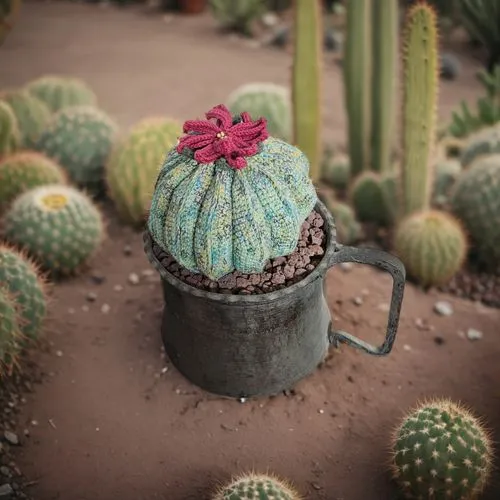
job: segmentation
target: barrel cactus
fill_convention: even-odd
[[[487,268],[496,269],[500,262],[500,154],[496,154],[477,159],[471,167],[461,174],[450,195],[450,204],[451,210],[463,223],[473,243],[473,250],[480,263]]]
[[[124,140],[115,147],[106,166],[106,178],[110,195],[114,202],[121,217],[130,224],[134,225],[143,224],[150,205],[156,179],[167,151],[173,147],[182,133],[182,126],[177,120],[162,118],[148,118],[138,123]]]
[[[288,482],[273,476],[253,473],[246,473],[235,478],[228,484],[220,487],[211,500],[302,500],[300,494]]]
[[[394,246],[396,252],[403,262],[407,270],[408,275],[424,287],[437,286],[445,283],[455,275],[461,268],[467,255],[467,238],[458,220],[448,213],[435,210],[429,210],[412,214],[402,221],[395,231]]]
[[[462,171],[461,163],[457,160],[451,159],[437,162],[434,168],[434,176],[433,199],[434,204],[441,206],[447,202],[451,189],[459,177]]]
[[[292,113],[290,92],[287,87],[271,83],[258,83],[253,83],[245,84],[239,87],[230,94],[227,100],[227,106],[231,113],[238,115],[243,112],[247,112],[253,117],[264,117],[267,121],[267,127],[269,134],[279,139],[290,141],[292,132]]]
[[[74,106],[60,111],[53,116],[49,124],[37,143],[36,149],[57,161],[68,173],[72,181],[79,186],[87,188],[91,192],[97,194],[103,190],[104,167],[115,139],[117,131],[117,126],[109,116],[102,111],[90,106]]]
[[[316,191],[308,176],[309,163],[302,152],[284,141],[268,136],[264,117],[253,121],[247,112],[233,118],[225,105],[218,105],[206,114],[207,121],[187,121],[184,125],[185,136],[181,138],[176,148],[170,151],[160,172],[153,197],[148,222],[148,229],[156,243],[190,271],[200,273],[215,280],[235,270],[247,273],[261,273],[268,259],[292,253],[298,241],[301,226],[317,202]]]
[[[89,86],[85,82],[78,78],[65,76],[47,75],[38,78],[28,83],[25,89],[45,103],[53,113],[68,107],[82,105],[90,105],[92,106],[97,104],[97,98],[95,94]]]
[[[9,292],[15,299],[19,307],[20,319],[20,326],[23,337],[27,339],[36,339],[42,330],[47,311],[47,296],[45,282],[44,278],[35,263],[24,254],[4,244],[0,244],[0,283],[4,283],[7,287]]]
[[[497,125],[485,128],[474,134],[469,138],[465,145],[460,159],[463,167],[468,168],[473,162],[475,160],[481,156],[498,153],[500,153],[500,123]]]
[[[0,101],[0,159],[10,154],[19,148],[21,139],[20,133],[16,117],[11,107],[5,102]]]
[[[17,196],[35,187],[48,184],[66,183],[66,175],[63,169],[56,163],[41,153],[28,151],[21,151],[9,156],[0,161],[0,212],[4,211],[12,202]]]
[[[24,148],[32,148],[49,122],[51,115],[50,111],[44,103],[36,97],[24,90],[6,90],[0,94],[0,100],[5,102],[10,106],[16,117],[20,133],[20,146]]]
[[[492,458],[492,447],[489,435],[480,420],[468,410],[450,400],[437,400],[420,404],[407,415],[398,426],[392,438],[392,469],[394,478],[405,493],[405,498],[414,499],[464,499],[471,500],[477,498],[483,489],[490,475]]]
[[[337,190],[345,190],[348,186],[351,174],[349,158],[347,155],[333,155],[325,160],[322,169],[322,176],[324,180]]]
[[[22,334],[20,326],[20,319],[19,306],[15,300],[14,296],[5,285],[0,283],[0,375],[0,380],[3,374],[10,374],[12,367],[16,364],[16,359],[22,340]]]
[[[4,222],[6,239],[23,248],[46,270],[54,277],[73,274],[90,259],[99,247],[104,235],[103,220],[100,212],[88,196],[72,187],[61,185],[47,185],[30,190],[17,198],[5,215]]]

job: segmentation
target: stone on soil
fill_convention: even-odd
[[[443,301],[438,301],[434,306],[434,310],[438,315],[443,316],[450,316],[453,314],[453,310],[452,306],[449,302]]]

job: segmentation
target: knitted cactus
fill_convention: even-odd
[[[48,184],[66,183],[66,176],[64,170],[52,160],[40,153],[28,151],[21,151],[9,156],[0,161],[0,213],[5,210],[18,195],[35,187]]]
[[[500,260],[500,154],[496,154],[477,159],[467,171],[463,172],[457,181],[450,195],[450,206],[452,211],[464,224],[472,241],[474,252],[479,261],[487,267],[494,269],[498,267]]]
[[[435,210],[413,213],[401,222],[397,228],[394,240],[394,249],[406,267],[408,275],[424,287],[435,286],[443,284],[450,280],[461,268],[467,255],[467,239],[459,221],[448,213]]]
[[[20,321],[19,306],[16,302],[14,297],[7,288],[5,284],[0,284],[0,379],[5,373],[9,373],[16,362],[16,356],[20,348],[20,344],[22,341],[22,334],[20,326]]]
[[[233,479],[230,483],[219,488],[211,500],[301,500],[301,496],[288,482],[273,476],[253,473],[245,473]]]
[[[308,176],[308,160],[300,150],[278,139],[268,137],[264,118],[253,122],[247,112],[233,119],[225,106],[218,105],[206,114],[207,121],[187,121],[184,125],[185,134],[176,148],[169,153],[160,172],[153,197],[147,226],[155,242],[186,268],[215,280],[235,270],[250,273],[262,272],[268,259],[290,254],[296,246],[302,224],[317,202],[316,192]]]
[[[349,158],[345,155],[334,155],[331,157],[326,159],[323,164],[322,173],[323,179],[333,187],[340,190],[344,190],[347,188],[350,181],[351,172]]]
[[[435,174],[434,178],[433,201],[436,205],[441,206],[445,204],[448,198],[450,192],[454,184],[460,175],[462,171],[460,162],[456,160],[447,160],[443,161],[439,161],[434,168]]]
[[[249,83],[239,87],[230,94],[227,100],[227,106],[232,114],[238,115],[246,111],[254,118],[263,117],[267,120],[267,127],[270,134],[275,137],[287,141],[291,141],[292,125],[292,113],[290,95],[288,88],[272,83]]]
[[[73,274],[90,259],[99,247],[104,235],[103,221],[100,212],[87,196],[72,187],[60,185],[49,185],[36,188],[23,194],[15,200],[4,219],[6,239],[23,248],[48,271],[55,277]]]
[[[464,168],[468,168],[473,162],[475,160],[481,156],[497,153],[500,153],[500,123],[494,126],[485,128],[470,137],[464,147],[460,160]]]
[[[36,265],[27,257],[23,254],[3,244],[0,244],[0,282],[6,285],[10,294],[15,298],[16,302],[19,306],[20,320],[19,326],[24,337],[28,339],[36,339],[41,331],[47,313],[45,282]]]
[[[70,177],[78,186],[87,188],[91,192],[96,193],[101,191],[104,172],[104,167],[116,136],[117,127],[110,117],[102,111],[89,106],[77,106],[64,109],[55,114],[37,144],[36,149],[57,161],[68,173]]]
[[[122,218],[133,225],[142,224],[149,208],[156,179],[167,151],[173,147],[182,133],[182,125],[175,120],[160,118],[150,118],[142,121],[135,126],[127,137],[114,149],[106,167],[106,178],[110,194]]]
[[[52,112],[56,112],[62,109],[73,106],[82,105],[97,105],[97,98],[95,94],[84,81],[74,77],[56,76],[43,76],[31,82],[27,85],[26,89],[46,104]]]
[[[20,145],[21,138],[16,116],[9,105],[5,102],[0,101],[0,159],[18,149]]]
[[[46,105],[40,100],[25,90],[8,90],[0,93],[0,100],[4,101],[10,106],[16,117],[19,130],[21,135],[20,142],[20,146],[24,148],[32,148],[49,122],[51,115],[50,111]]]
[[[486,484],[490,474],[492,458],[492,445],[488,434],[479,419],[468,410],[449,400],[437,400],[421,404],[404,418],[397,428],[392,439],[393,456],[392,461],[393,475],[408,499],[433,499],[437,500],[458,499],[471,500],[477,498]]]

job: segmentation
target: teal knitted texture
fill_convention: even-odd
[[[236,269],[244,273],[260,273],[269,259],[290,254],[296,247],[302,223],[313,209],[317,201],[316,191],[309,177],[309,164],[305,155],[297,148],[279,139],[270,137],[260,144],[260,152],[247,158],[247,166],[241,170],[231,169],[223,158],[207,164],[200,164],[185,152],[179,153],[174,149],[168,155],[159,173],[148,220],[148,228],[153,238],[162,249],[170,254],[183,266],[192,272],[201,273],[211,279],[217,280]]]

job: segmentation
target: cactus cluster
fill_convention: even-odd
[[[68,173],[71,180],[80,187],[84,187],[93,193],[99,193],[103,190],[104,168],[116,137],[117,127],[113,120],[103,111],[90,106],[76,106],[64,109],[54,115],[36,144],[36,149],[58,162]]]
[[[301,500],[301,496],[291,484],[277,477],[265,474],[245,473],[225,485],[221,486],[212,498],[212,500]]]
[[[98,209],[86,195],[72,187],[61,185],[45,185],[28,191],[17,198],[4,216],[4,232],[7,240],[24,249],[46,270],[55,277],[73,274],[91,258],[100,245],[104,232],[102,216]]]
[[[5,102],[0,101],[0,160],[5,156],[10,154],[20,147],[21,137],[16,117],[10,106]]]
[[[97,98],[95,94],[86,83],[77,78],[64,76],[43,76],[30,82],[26,87],[28,91],[46,104],[52,113],[54,113],[68,107],[82,105],[90,105],[92,106],[97,104]]]
[[[500,153],[477,159],[458,179],[450,195],[449,201],[451,210],[463,223],[473,243],[473,249],[479,262],[487,268],[496,269],[500,262]]]
[[[48,184],[62,184],[66,183],[66,175],[63,169],[56,163],[41,153],[29,151],[20,151],[9,156],[0,161],[0,213],[4,211],[13,201],[19,195],[35,187]]]
[[[410,499],[474,499],[480,494],[490,474],[492,457],[492,448],[489,436],[479,419],[466,409],[449,400],[438,400],[419,405],[405,417],[395,431],[392,441],[393,456],[392,461],[392,469],[394,478],[401,487],[406,497]]]
[[[470,136],[464,146],[460,160],[463,167],[468,168],[474,161],[482,156],[498,153],[500,153],[500,122],[499,124],[485,128]]]
[[[126,138],[115,147],[106,166],[106,179],[110,195],[114,202],[119,214],[124,220],[133,225],[143,224],[150,205],[156,179],[166,154],[176,143],[182,132],[182,125],[175,120],[162,118],[148,118],[140,122],[134,127]]]

